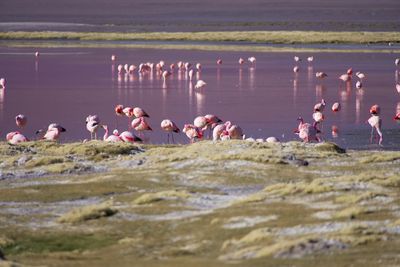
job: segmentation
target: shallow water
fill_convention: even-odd
[[[75,48],[43,49],[38,60],[33,55],[35,50],[27,48],[4,48],[0,49],[0,76],[7,78],[7,88],[0,91],[0,136],[4,137],[6,133],[15,129],[14,116],[20,113],[28,115],[28,126],[21,131],[32,138],[36,129],[45,128],[50,122],[58,122],[68,130],[61,138],[63,142],[82,140],[90,137],[85,127],[85,117],[90,114],[98,114],[104,124],[116,127],[115,105],[140,106],[150,115],[149,123],[155,131],[144,135],[148,143],[166,143],[166,136],[158,126],[163,118],[171,118],[181,127],[186,123],[191,123],[197,115],[216,114],[224,121],[229,120],[243,128],[246,135],[253,138],[275,136],[285,141],[298,139],[293,131],[297,126],[297,116],[302,115],[306,121],[312,122],[312,107],[323,98],[327,101],[323,134],[325,140],[332,140],[347,148],[364,149],[378,149],[378,145],[369,143],[370,127],[365,122],[369,117],[369,107],[374,104],[381,105],[384,134],[383,149],[399,149],[400,127],[392,119],[400,102],[400,97],[395,89],[396,73],[394,62],[396,55],[385,53],[313,53],[314,61],[311,65],[304,59],[311,54],[291,53],[263,53],[192,51],[137,49],[111,49]],[[176,71],[165,84],[157,74],[140,76],[136,73],[132,75],[117,75],[117,65],[126,63],[138,65],[142,62],[157,62],[164,59],[168,65],[179,60],[202,63],[203,69],[199,78],[207,82],[207,86],[201,90],[194,89],[194,83],[190,83],[185,73]],[[355,81],[346,85],[336,78],[350,67],[367,74],[362,90],[355,89]],[[239,57],[246,58],[253,55],[258,59],[255,67],[246,63],[241,68],[237,62]],[[293,73],[293,55],[303,57],[298,75]],[[330,109],[332,102],[341,102],[342,110],[334,115]],[[315,78],[315,71],[325,71],[329,76],[322,82]],[[129,124],[127,118],[118,118],[119,130],[125,130]],[[330,131],[332,124],[339,127],[339,137],[333,138]],[[179,143],[187,143],[188,139],[182,134],[175,137]],[[114,66],[110,59],[111,54],[116,54],[118,58]],[[217,58],[222,58],[223,64],[219,66],[215,64]],[[99,135],[104,135],[101,129]]]

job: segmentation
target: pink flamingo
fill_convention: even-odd
[[[196,83],[195,87],[196,89],[200,89],[206,86],[208,84],[206,83],[202,80],[198,80]]]
[[[134,109],[131,107],[125,107],[122,111],[128,119],[128,129],[130,129],[131,123],[130,125],[130,120],[133,116],[134,118]]]
[[[209,120],[204,116],[199,116],[195,118],[194,121],[193,125],[201,129],[201,130],[205,130],[206,127],[209,122]]]
[[[356,86],[357,89],[361,89],[362,87],[362,82],[361,81],[357,81],[355,86]]]
[[[376,104],[372,106],[371,105],[370,111],[369,111],[371,115],[379,115],[380,113],[380,106]]]
[[[93,140],[93,139],[97,140],[97,133],[98,129],[101,125],[100,124],[100,120],[98,116],[96,115],[89,115],[86,119],[86,127],[88,131],[89,131],[91,135],[91,139]]]
[[[364,73],[360,72],[356,72],[356,75],[361,81],[366,77]]]
[[[188,71],[189,71],[190,67],[191,69],[192,64],[189,62],[185,62],[187,63],[184,63],[185,70]]]
[[[399,94],[400,94],[400,84],[396,84],[396,89]]]
[[[195,140],[202,139],[203,135],[203,134],[202,130],[194,125],[189,124],[185,124],[183,129],[182,132],[184,132],[189,139],[190,139],[190,143],[194,143]]]
[[[221,65],[223,63],[222,60],[223,59],[217,59],[217,62],[216,60],[217,65]]]
[[[21,128],[23,128],[27,123],[27,118],[26,116],[22,114],[18,114],[15,118],[16,125]]]
[[[5,89],[6,87],[6,79],[4,78],[0,78],[0,89]]]
[[[171,134],[173,144],[174,143],[175,143],[173,135],[173,132],[178,133],[180,132],[180,130],[173,121],[172,121],[168,119],[164,119],[161,123],[161,128],[165,131],[167,132],[167,143],[171,143],[169,141],[170,132]]]
[[[202,67],[201,63],[196,63],[196,68],[198,72],[201,72]]]
[[[222,120],[215,115],[211,114],[208,114],[204,116],[208,122],[207,121],[206,129],[208,128],[210,132],[209,133],[209,139],[211,136],[211,132],[212,130],[217,124],[222,122]]]
[[[315,78],[323,79],[327,77],[328,75],[324,72],[316,72],[315,76],[317,77]]]
[[[219,140],[221,135],[226,128],[225,124],[219,124],[215,126],[213,130],[213,141],[215,141]]]
[[[121,138],[119,136],[117,131],[116,134],[113,134],[109,136],[108,133],[109,133],[108,126],[106,125],[102,125],[102,126],[105,131],[105,133],[103,137],[103,140],[107,142],[122,142]]]
[[[152,131],[152,129],[146,121],[144,117],[138,117],[133,120],[131,124],[132,128],[141,133],[141,132],[146,131]]]
[[[400,58],[396,58],[395,60],[395,64],[396,66],[400,65]]]
[[[232,125],[231,121],[226,121],[225,124],[225,130],[228,131],[230,139],[242,139],[243,137],[243,132],[241,128],[237,125]]]
[[[341,107],[340,103],[336,102],[332,105],[332,110],[333,112],[337,112],[340,111]]]
[[[42,139],[54,141],[58,140],[61,132],[59,129],[60,128],[52,128],[48,129]]]
[[[400,122],[400,112],[397,112],[395,116],[394,115],[393,120],[398,121],[396,122]]]
[[[371,134],[370,142],[372,143],[372,142],[374,135],[374,131],[376,128],[377,133],[379,136],[379,144],[380,146],[383,140],[383,136],[381,130],[382,120],[379,115],[376,115],[372,114],[370,118],[367,121],[370,125],[372,127]]]
[[[295,73],[298,73],[300,69],[300,67],[299,66],[295,66],[293,69],[294,74]]]
[[[193,80],[194,72],[193,68],[192,70],[191,68],[188,73],[189,79],[191,82]]]
[[[315,122],[313,126],[309,123],[304,123],[304,121],[302,117],[299,117],[298,120],[300,122],[298,128],[295,132],[297,134],[298,134],[301,139],[306,143],[314,140],[318,142],[320,142],[320,138],[318,136],[319,131],[316,127]]]
[[[164,83],[168,77],[172,75],[173,74],[169,71],[166,70],[162,72],[162,76]]]
[[[170,71],[173,72],[175,68],[175,64],[173,63],[171,63],[170,66]]]
[[[143,117],[149,117],[149,116],[143,109],[139,107],[136,107],[133,109],[133,113],[136,118]]]
[[[119,134],[119,138],[123,141],[129,143],[140,142],[143,140],[132,133],[133,132],[127,131],[125,131]]]
[[[297,56],[294,56],[294,60],[295,62],[299,62],[303,60],[299,57]]]
[[[35,53],[35,57],[37,58],[41,55],[40,54],[37,50]]]
[[[119,104],[115,106],[115,113],[117,117],[116,118],[116,126],[118,129],[118,117],[124,116],[124,114],[123,109],[124,109],[123,105]]]
[[[248,60],[250,63],[254,65],[256,63],[256,59],[253,55],[252,57],[249,57]]]
[[[245,60],[243,58],[239,58],[238,63],[241,65],[245,63]]]
[[[111,57],[111,61],[116,61],[116,55],[112,54]]]
[[[19,132],[17,131],[13,131],[15,132],[11,132],[6,135],[6,139],[9,143],[14,145],[22,142],[26,142],[29,141],[26,137]]]
[[[313,62],[314,58],[313,56],[309,56],[308,58],[307,56],[307,60],[309,63]]]
[[[180,62],[177,62],[178,69],[181,70],[184,68],[184,63],[182,61],[178,61]]]
[[[315,113],[317,111],[323,112],[324,109],[326,105],[326,103],[324,99],[321,99],[321,102],[316,104],[315,105],[313,109]]]
[[[339,129],[336,125],[332,125],[331,130],[332,136],[333,138],[337,138],[339,135]]]

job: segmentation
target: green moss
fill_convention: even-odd
[[[324,143],[319,143],[315,145],[315,149],[318,151],[325,152],[342,153],[345,153],[346,151],[346,150],[340,147],[334,143],[328,142],[322,142]]]
[[[111,207],[113,203],[111,201],[107,201],[97,205],[92,205],[74,209],[58,218],[57,221],[61,223],[74,223],[81,222],[89,220],[98,219],[98,218],[111,216],[117,213],[119,211],[116,209]]]
[[[275,195],[282,195],[282,196],[286,195],[301,194],[299,193],[311,194],[329,192],[333,190],[333,186],[327,185],[321,180],[317,179],[309,183],[302,182],[298,183],[281,183],[273,185],[267,187],[262,191]]]
[[[187,198],[191,196],[190,192],[184,191],[171,190],[169,191],[165,191],[154,193],[150,193],[144,194],[139,197],[132,202],[133,204],[140,205],[149,204],[155,202],[156,202],[170,198]]]
[[[400,152],[387,152],[383,151],[379,153],[377,153],[369,154],[363,157],[359,160],[361,164],[362,163],[371,163],[388,162],[392,162],[397,160],[400,159]]]
[[[46,166],[53,164],[59,163],[63,163],[64,162],[64,158],[58,157],[41,157],[37,158],[34,158],[26,164],[27,167],[31,167]]]
[[[12,255],[24,253],[46,253],[66,251],[84,251],[84,250],[100,248],[114,243],[113,239],[104,234],[79,234],[79,235],[72,233],[52,233],[50,232],[45,235],[37,233],[20,233],[13,244],[4,248],[5,255]]]

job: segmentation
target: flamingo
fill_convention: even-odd
[[[54,141],[58,140],[60,135],[61,131],[59,128],[55,127],[56,128],[52,128],[48,129],[42,139]]]
[[[299,62],[303,60],[299,57],[297,56],[294,56],[294,60],[295,62]]]
[[[242,129],[238,126],[236,125],[232,125],[231,121],[227,121],[226,123],[225,121],[225,130],[228,131],[230,139],[242,139],[243,137],[243,133]]]
[[[133,113],[136,118],[145,117],[149,117],[149,116],[143,109],[139,107],[135,107],[133,110]]]
[[[184,65],[186,71],[187,71],[191,68],[192,64],[190,62],[186,62]]]
[[[221,141],[223,141],[230,140],[231,138],[228,131],[227,130],[223,130],[219,137]]]
[[[314,109],[314,112],[318,111],[323,112],[324,109],[326,105],[326,103],[324,99],[321,99],[321,102],[316,104],[315,105],[313,109]]]
[[[138,137],[129,131],[125,131],[119,134],[119,138],[123,141],[128,143],[141,142],[142,140],[142,139]]]
[[[132,74],[137,70],[137,67],[134,65],[130,65],[128,71],[131,75]]]
[[[400,84],[396,84],[396,89],[399,94],[400,92]]]
[[[4,78],[0,78],[0,87],[1,89],[5,89],[6,87],[6,79]]]
[[[109,136],[108,133],[108,126],[106,125],[102,125],[102,126],[105,131],[105,133],[103,137],[103,140],[107,142],[122,142],[121,138],[119,136],[117,131],[116,134],[113,134]]]
[[[238,63],[241,65],[245,63],[245,60],[243,58],[239,58]]]
[[[370,118],[367,121],[370,125],[372,127],[370,140],[371,144],[374,136],[374,130],[376,129],[378,136],[379,134],[379,139],[378,144],[381,145],[383,140],[383,136],[381,130],[382,120],[379,115],[376,115],[372,114]]]
[[[223,63],[222,60],[223,59],[217,59],[216,63],[217,65],[221,65]]]
[[[363,86],[361,81],[357,81],[355,86],[356,86],[357,89],[361,89],[362,87]]]
[[[209,120],[204,116],[199,116],[195,118],[194,121],[193,125],[203,130],[205,130],[209,122]]]
[[[184,63],[182,61],[178,61],[180,62],[177,62],[177,67],[178,65],[179,70],[182,70],[184,66]]]
[[[6,135],[6,139],[9,143],[14,145],[22,142],[26,142],[29,141],[26,137],[19,132],[17,131],[13,131],[15,132],[11,132]]]
[[[193,80],[194,70],[192,69],[190,69],[188,73],[189,79],[191,82]]]
[[[254,65],[256,63],[256,59],[253,55],[252,57],[249,57],[248,60],[250,63]]]
[[[336,125],[332,125],[331,130],[332,136],[333,138],[337,138],[339,135],[339,129]]]
[[[316,72],[315,76],[320,79],[323,79],[328,76],[325,72]]]
[[[336,102],[332,105],[332,110],[333,112],[337,112],[340,111],[341,107],[340,103]]]
[[[308,58],[307,56],[307,61],[311,63],[312,61],[313,63],[314,57],[313,56],[309,56]]]
[[[215,126],[213,130],[213,141],[218,141],[216,140],[220,139],[220,136],[222,133],[226,128],[225,124],[219,124]]]
[[[312,116],[315,122],[315,126],[316,128],[318,124],[322,124],[322,123],[324,120],[324,114],[323,116],[322,112],[319,111],[315,111]]]
[[[278,143],[281,141],[279,139],[273,136],[266,138],[265,142],[266,141],[268,143]]]
[[[123,116],[124,116],[124,114],[123,109],[124,109],[123,105],[119,104],[117,106],[116,104],[114,111],[115,109],[115,114],[117,115],[116,120],[116,127],[118,127],[118,117]]]
[[[168,77],[172,75],[172,73],[170,71],[166,70],[162,72],[162,76],[164,83]]]
[[[23,128],[27,123],[27,118],[26,116],[22,114],[18,114],[15,118],[16,125],[21,128]]]
[[[299,66],[295,66],[293,69],[294,74],[295,73],[298,73],[300,69],[300,67]]]
[[[89,115],[86,119],[86,126],[87,130],[91,133],[91,138],[93,141],[93,137],[94,135],[94,139],[98,140],[97,139],[97,133],[98,129],[100,126],[100,120],[98,116],[96,115]]]
[[[395,64],[396,66],[400,65],[400,58],[396,58],[395,60]]]
[[[116,55],[112,54],[111,57],[111,61],[115,61],[116,59]]]
[[[365,77],[365,74],[361,72],[356,72],[356,76],[362,81]]]
[[[202,67],[201,63],[196,63],[196,68],[198,72],[200,72],[202,68]]]
[[[339,79],[343,81],[343,82],[347,82],[351,80],[351,76],[350,75],[346,73],[347,74],[343,74],[339,76]]]
[[[185,124],[183,128],[182,133],[183,131],[190,140],[190,143],[194,143],[194,141],[198,139],[202,139],[203,135],[203,134],[202,130],[194,125],[189,124]]]
[[[200,89],[206,86],[208,84],[206,83],[202,80],[198,80],[195,86],[196,89]]]
[[[132,121],[131,126],[132,128],[139,132],[148,131],[152,131],[152,129],[146,121],[144,117],[137,117]]]
[[[379,105],[375,104],[376,105],[371,106],[370,111],[369,111],[371,115],[379,115],[380,113],[380,109]]]
[[[172,121],[168,119],[164,119],[161,123],[161,128],[165,131],[167,132],[167,143],[169,143],[169,136],[171,132],[172,141],[174,144],[175,140],[174,142],[173,132],[178,133],[180,132],[180,130],[173,121]]]
[[[175,68],[175,64],[173,63],[171,63],[169,67],[170,67],[170,71],[173,72]]]
[[[320,142],[320,138],[318,136],[319,131],[316,127],[315,122],[313,126],[309,123],[304,123],[304,121],[302,117],[300,117],[296,120],[300,121],[298,128],[295,132],[297,134],[298,134],[301,139],[306,143],[314,140],[318,142]]]
[[[120,64],[117,66],[118,74],[123,74],[124,70],[124,66],[121,64]]]

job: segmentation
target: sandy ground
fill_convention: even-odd
[[[143,0],[135,1],[122,0],[114,1],[100,0],[95,2],[88,0],[59,1],[43,0],[33,2],[22,0],[3,0],[0,4],[0,30],[4,31],[23,30],[61,30],[84,31],[193,31],[216,30],[345,30],[399,31],[400,27],[400,22],[398,15],[400,7],[397,0],[375,1],[371,0],[363,1],[322,1],[310,0],[294,1],[290,0],[280,1],[268,1],[258,0],[242,1],[212,0],[200,1],[186,0],[164,1],[160,0],[152,1]]]

